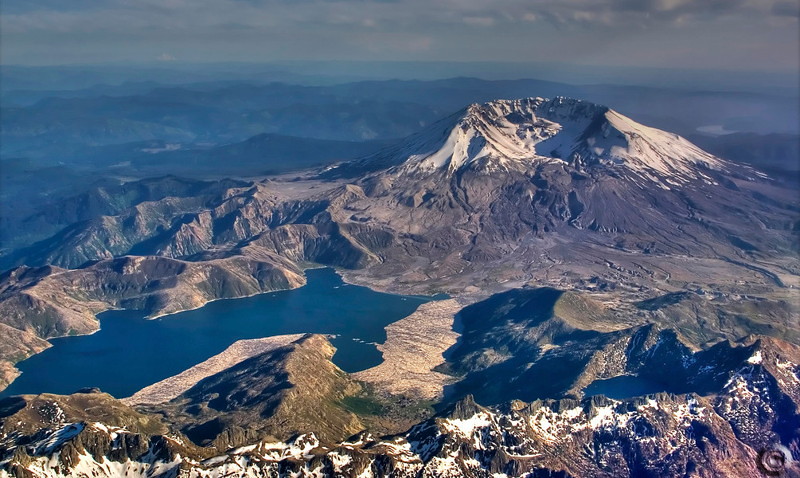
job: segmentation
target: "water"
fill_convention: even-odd
[[[96,387],[117,397],[129,396],[146,386],[178,373],[222,351],[237,340],[287,334],[311,332],[338,335],[332,342],[338,350],[332,361],[347,372],[354,372],[378,365],[383,358],[373,343],[382,343],[386,339],[384,327],[412,313],[419,305],[433,299],[428,297],[404,296],[381,293],[362,287],[345,284],[332,269],[307,270],[307,285],[298,289],[268,293],[246,298],[214,301],[199,309],[179,313],[153,320],[145,320],[141,311],[111,311],[100,314],[101,330],[92,335],[52,339],[53,347],[18,364],[23,374],[3,392],[2,396],[26,393],[72,393],[83,387]]]
[[[584,389],[585,396],[604,395],[609,398],[614,399],[621,400],[665,391],[665,385],[649,380],[635,376],[628,375],[624,375],[604,380],[595,380]]]

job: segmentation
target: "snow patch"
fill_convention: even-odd
[[[472,436],[476,429],[488,426],[492,424],[491,416],[485,412],[481,412],[468,419],[448,419],[444,425],[445,429],[450,432],[455,432],[464,437],[468,438]]]
[[[763,360],[762,355],[760,350],[755,352],[752,356],[747,359],[747,363],[754,364],[761,364]]]

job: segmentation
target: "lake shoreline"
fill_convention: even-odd
[[[420,305],[435,299],[380,293],[366,287],[347,283],[338,272],[331,268],[306,268],[306,285],[297,288],[258,294],[250,297],[211,301],[202,308],[176,313],[156,320],[142,317],[141,312],[121,310],[103,312],[103,327],[91,335],[63,337],[53,341],[53,346],[18,363],[22,373],[0,396],[42,392],[71,393],[80,388],[97,386],[115,396],[129,396],[142,388],[181,372],[221,352],[237,340],[259,338],[298,333],[318,333],[337,336],[333,341],[338,350],[334,362],[345,371],[354,372],[379,364],[381,357],[374,344],[385,342],[385,326],[410,315]],[[158,369],[168,365],[163,373],[154,373],[147,370],[147,363]],[[107,374],[100,371],[102,361],[109,362]],[[51,377],[56,386],[49,386],[47,377]],[[186,342],[198,342],[190,347]],[[131,376],[127,382],[122,376]],[[186,350],[184,354],[174,348]]]

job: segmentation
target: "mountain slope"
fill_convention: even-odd
[[[335,349],[325,337],[318,335],[307,335],[286,346],[256,356],[203,380],[167,404],[155,407],[157,412],[165,414],[165,420],[173,424],[198,445],[214,446],[220,450],[243,445],[266,436],[284,440],[311,430],[325,441],[342,440],[364,429],[357,416],[340,404],[343,398],[361,393],[362,387],[331,362]]]
[[[214,202],[218,197],[230,189],[246,187],[247,182],[231,180],[204,181],[168,176],[162,176],[133,181],[108,180],[84,192],[55,201],[50,201],[36,214],[25,217],[4,217],[6,229],[18,231],[8,239],[14,239],[3,247],[19,247],[24,244],[29,245],[37,240],[47,238],[67,226],[105,216],[115,216],[130,208],[146,203],[161,201],[167,198],[185,208],[199,208]]]

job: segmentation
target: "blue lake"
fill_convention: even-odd
[[[52,339],[53,347],[18,364],[18,368],[23,372],[0,396],[33,393],[71,393],[83,387],[96,387],[117,397],[129,396],[143,387],[178,373],[222,351],[237,340],[287,334],[312,332],[338,335],[332,342],[338,349],[333,361],[345,371],[354,372],[380,364],[382,356],[373,343],[382,343],[386,338],[384,327],[414,312],[419,305],[439,297],[402,296],[376,292],[364,287],[345,284],[334,270],[328,268],[306,270],[307,284],[301,288],[264,294],[246,298],[214,301],[199,309],[179,313],[148,321],[140,311],[109,311],[99,315],[101,330],[92,335]]]
[[[625,375],[603,380],[595,380],[584,389],[585,396],[605,395],[607,397],[613,399],[621,400],[639,396],[662,392],[666,390],[665,385],[649,380],[635,376],[628,375]]]

